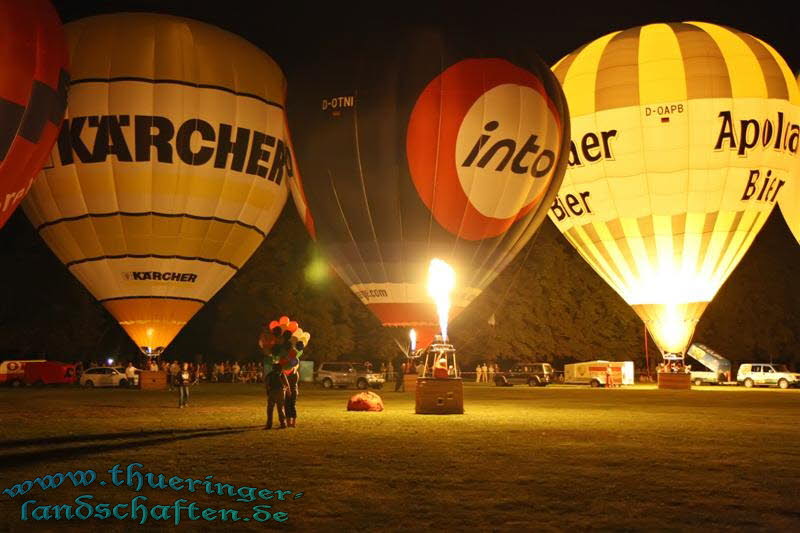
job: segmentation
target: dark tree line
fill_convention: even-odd
[[[481,360],[537,359],[560,363],[591,359],[634,360],[639,368],[645,365],[643,324],[622,299],[593,272],[548,220],[535,239],[480,297],[451,325],[451,336],[465,365]],[[165,357],[192,360],[200,353],[205,360],[230,359],[247,360],[259,357],[256,341],[261,325],[286,313],[313,335],[305,357],[316,361],[340,359],[389,360],[406,341],[408,331],[385,329],[327,266],[319,250],[308,237],[291,204],[287,207],[270,235],[239,273],[193,318],[167,350]],[[110,355],[133,359],[138,351],[119,325],[66,270],[38,237],[22,213],[17,213],[0,233],[0,253],[3,284],[0,311],[0,356],[44,354],[53,359],[99,359]],[[695,338],[736,361],[773,359],[799,366],[800,354],[800,248],[776,210],[746,256],[708,308],[697,329]],[[651,365],[659,360],[658,350],[649,342]],[[488,324],[494,314],[495,325]]]

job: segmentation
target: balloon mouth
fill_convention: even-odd
[[[165,349],[165,347],[161,346],[154,348],[147,346],[140,346],[139,348],[143,355],[150,357],[156,357],[161,355]]]
[[[640,316],[661,352],[664,359],[682,359],[690,343],[700,317],[708,304],[707,301],[678,304],[637,304],[632,306],[633,310]]]

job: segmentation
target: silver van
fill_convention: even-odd
[[[335,387],[355,387],[359,389],[366,389],[370,387],[378,389],[382,388],[385,378],[380,372],[369,372],[364,364],[352,362],[325,362],[320,365],[315,377],[315,381],[327,389]]]
[[[782,389],[800,386],[800,374],[789,371],[785,364],[780,364],[752,363],[739,365],[737,376],[737,383],[748,388],[756,386],[776,386]]]

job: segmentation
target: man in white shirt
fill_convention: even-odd
[[[135,381],[137,370],[130,361],[125,370],[125,374],[128,386],[135,386]]]

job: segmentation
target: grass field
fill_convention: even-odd
[[[125,531],[138,527],[129,520],[20,521],[21,507],[25,500],[37,500],[31,506],[73,503],[80,494],[93,494],[95,503],[127,503],[137,494],[126,486],[114,487],[107,470],[116,464],[143,463],[143,470],[177,477],[215,480],[238,486],[294,491],[283,500],[236,502],[234,497],[205,494],[199,484],[195,490],[143,489],[147,505],[170,504],[181,497],[205,507],[239,509],[241,518],[250,517],[253,505],[272,505],[269,511],[289,513],[287,521],[189,521],[184,510],[180,528],[244,530],[274,528],[305,531],[412,530],[616,529],[657,530],[745,529],[799,530],[800,522],[800,391],[758,390],[704,387],[688,391],[663,391],[645,387],[611,390],[566,387],[506,388],[466,384],[464,415],[436,416],[415,415],[412,394],[381,392],[387,408],[383,413],[347,413],[346,400],[354,391],[301,388],[298,429],[264,431],[264,391],[257,385],[208,384],[193,388],[189,409],[177,410],[175,393],[126,390],[29,389],[0,391],[0,490],[45,474],[94,469],[99,479],[89,488],[76,488],[69,482],[47,492],[37,487],[15,498],[0,494],[0,531],[86,530]],[[173,529],[174,519],[164,521],[148,520],[145,530]]]

